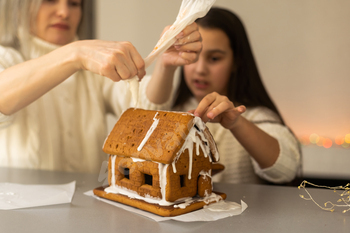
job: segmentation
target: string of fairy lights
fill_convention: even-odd
[[[299,137],[299,140],[302,145],[315,145],[326,148],[336,147],[340,147],[346,149],[350,149],[350,133],[349,133],[345,135],[340,135],[332,139],[328,137],[324,137],[319,135],[315,133],[312,133],[312,134]]]
[[[306,196],[301,194],[299,195],[302,199],[307,200],[314,202],[317,206],[324,210],[330,211],[334,213],[335,209],[342,208],[342,213],[347,213],[350,209],[350,183],[346,184],[345,186],[329,187],[330,186],[317,185],[304,180],[298,187],[298,189],[304,189],[307,195]],[[339,196],[335,202],[333,201],[329,201],[325,202],[323,206],[316,202],[309,192],[306,187],[307,185],[315,187],[328,189],[333,190],[333,192]]]

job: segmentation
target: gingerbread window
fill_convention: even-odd
[[[148,185],[153,186],[153,176],[148,174],[144,174],[144,178],[145,182],[144,184]]]
[[[186,186],[185,183],[186,175],[180,175],[180,186],[181,188]]]
[[[128,168],[123,168],[123,172],[124,178],[129,179],[130,179],[129,173],[130,175],[130,169]]]

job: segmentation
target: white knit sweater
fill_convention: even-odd
[[[114,83],[110,80],[87,71],[79,71],[34,102],[11,116],[6,116],[0,113],[0,166],[83,172],[99,172],[102,164],[106,157],[102,150],[103,143],[107,135],[106,114],[110,113],[120,116],[122,112],[133,105],[130,91],[126,82]],[[21,51],[17,51],[13,49],[0,46],[0,71],[24,61]],[[36,38],[32,38],[29,55],[31,59],[41,56],[59,47]],[[161,106],[154,105],[148,102],[146,98],[140,98],[138,107],[156,109]],[[145,92],[145,85],[146,81],[142,81],[140,87],[141,92]]]

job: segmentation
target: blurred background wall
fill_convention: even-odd
[[[217,0],[215,5],[228,8],[238,14],[244,23],[248,32],[251,44],[265,85],[281,112],[286,122],[293,130],[303,145],[303,171],[305,176],[320,178],[350,179],[350,40],[350,1],[346,0],[231,0]],[[94,4],[95,26],[95,37],[100,39],[132,42],[143,57],[147,56],[152,50],[165,26],[173,23],[180,7],[181,0],[96,0]],[[153,65],[147,71],[149,75],[152,71]]]

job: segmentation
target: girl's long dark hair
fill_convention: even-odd
[[[269,96],[262,82],[253,54],[250,46],[248,37],[242,22],[234,13],[228,10],[216,7],[213,7],[205,17],[201,18],[196,21],[200,27],[208,29],[220,29],[228,36],[234,56],[235,72],[232,73],[228,84],[227,96],[234,104],[238,105],[242,104],[247,107],[264,106],[275,112],[280,118],[283,124],[285,124],[277,108]],[[177,106],[183,104],[193,95],[185,83],[183,69],[182,67],[181,76],[181,80],[176,99],[173,106]]]

